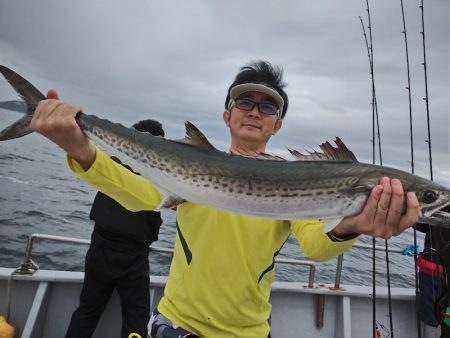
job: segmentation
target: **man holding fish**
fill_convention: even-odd
[[[184,170],[186,164],[178,164],[178,174],[206,193],[213,186],[215,190],[223,190],[223,195],[209,195],[208,206],[189,199],[189,188],[175,195],[170,179],[160,176],[154,179],[135,175],[114,162],[92,142],[76,118],[82,110],[80,106],[68,104],[59,100],[56,91],[49,91],[46,99],[39,102],[31,122],[31,128],[57,144],[67,152],[69,166],[73,172],[99,190],[115,199],[129,210],[156,210],[160,208],[177,206],[177,230],[174,255],[164,295],[152,316],[149,326],[149,336],[154,338],[175,337],[270,337],[269,319],[271,311],[269,300],[271,285],[274,279],[274,259],[291,233],[297,239],[305,255],[320,261],[327,260],[348,250],[361,234],[387,239],[398,235],[419,220],[419,199],[413,191],[405,192],[399,179],[382,176],[361,196],[363,208],[337,220],[317,214],[314,219],[294,219],[287,210],[285,219],[281,210],[278,219],[272,216],[271,209],[276,209],[279,198],[288,199],[303,198],[305,205],[318,203],[333,194],[333,199],[327,200],[331,209],[348,198],[344,193],[335,194],[338,188],[314,188],[310,182],[302,183],[312,188],[296,191],[292,188],[277,188],[277,180],[283,180],[283,172],[264,173],[264,166],[259,163],[245,174],[251,178],[236,184],[239,175],[230,172],[219,178],[206,177],[198,168],[190,178]],[[256,164],[254,157],[278,167],[279,161],[265,154],[267,142],[281,129],[288,106],[281,69],[262,61],[243,66],[228,91],[223,118],[231,137],[229,161]],[[213,147],[200,132],[187,125],[189,135],[183,142],[189,146],[185,151],[212,151]],[[238,205],[243,204],[248,210],[259,209],[254,205],[262,201],[266,209],[256,214],[230,212],[234,207],[220,207],[227,194],[235,196]],[[170,172],[170,163],[150,156],[148,161],[163,171]],[[271,185],[251,184],[253,177],[264,177],[275,182]],[[428,191],[428,199],[439,198]],[[227,163],[222,163],[223,170],[227,172]],[[139,162],[140,156],[129,155]]]

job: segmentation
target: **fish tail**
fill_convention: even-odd
[[[17,73],[5,66],[0,65],[0,72],[24,101],[26,108],[25,116],[15,122],[4,129],[0,131],[0,141],[8,140],[22,137],[33,132],[30,125],[34,112],[39,101],[46,99],[46,96],[37,89],[29,82]]]

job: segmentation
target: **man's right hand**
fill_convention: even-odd
[[[31,122],[31,128],[35,131],[41,134],[59,146],[66,151],[68,155],[80,164],[84,170],[88,170],[95,160],[96,152],[95,148],[88,138],[76,123],[75,116],[83,110],[80,106],[68,104],[59,100],[58,93],[54,90],[48,90],[47,99],[39,102]]]

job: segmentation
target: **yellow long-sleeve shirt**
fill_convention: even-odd
[[[291,232],[298,241],[305,255],[313,259],[323,261],[342,253],[350,248],[354,240],[343,242],[332,242],[323,231],[323,224],[317,220],[301,220],[291,221],[260,218],[231,213],[189,202],[185,202],[177,207],[177,233],[175,241],[175,250],[166,287],[158,308],[161,313],[178,325],[202,337],[267,337],[270,330],[268,320],[271,310],[269,300],[271,285],[274,279],[274,259]],[[76,161],[68,159],[69,166],[77,175],[99,190],[115,199],[128,209],[133,211],[154,209],[161,203],[162,195],[148,180],[131,172],[113,161],[97,148],[96,160],[88,171],[84,171]]]

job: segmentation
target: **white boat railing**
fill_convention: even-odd
[[[87,239],[82,239],[70,237],[36,233],[32,233],[28,238],[25,254],[21,265],[15,270],[14,274],[32,274],[40,268],[32,259],[32,253],[35,240],[46,240],[76,244],[90,245],[91,241]],[[315,262],[309,260],[305,260],[285,258],[277,258],[275,258],[275,263],[282,264],[309,266],[308,288],[313,288],[315,279],[316,267]],[[338,256],[336,270],[335,285],[331,288],[334,290],[340,290],[340,284],[343,266],[343,260],[344,254]],[[375,246],[359,243],[355,243],[352,248],[367,250],[373,250],[384,251],[387,249],[382,246]],[[150,246],[150,251],[153,252],[166,253],[173,254],[174,249],[172,248]],[[389,248],[387,252],[394,253],[399,253],[403,254],[403,249],[397,248]]]
[[[343,260],[344,254],[342,254],[337,257],[337,264],[335,281],[335,285],[330,289],[336,290],[340,290],[340,285],[343,266]],[[386,251],[386,247],[380,246],[375,245],[375,246],[367,244],[359,243],[355,243],[352,247],[353,250],[353,248],[366,250],[371,250],[375,249],[377,251]],[[388,252],[391,253],[397,253],[404,254],[404,250],[399,248],[388,248]]]

